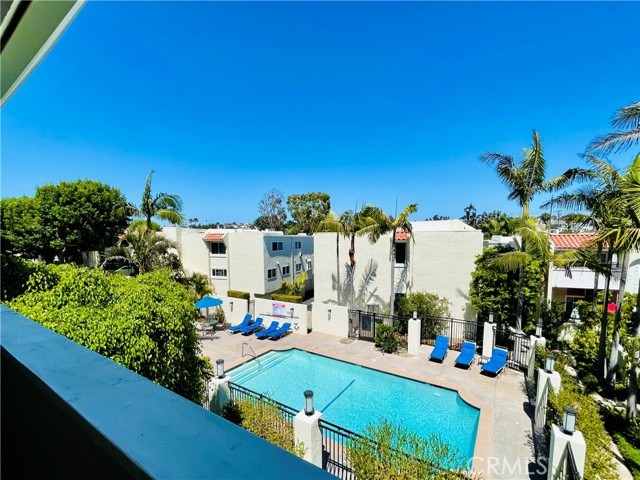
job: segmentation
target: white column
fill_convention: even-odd
[[[408,334],[407,347],[409,355],[418,355],[421,342],[421,320],[418,318],[408,320]]]
[[[546,337],[537,337],[534,335],[530,335],[530,347],[528,359],[528,371],[527,376],[529,379],[533,379],[535,370],[536,346],[546,347]]]
[[[228,385],[231,380],[231,376],[225,376],[221,378],[216,377],[211,380],[210,387],[210,411],[219,415],[222,415],[223,410],[230,399],[230,390]]]
[[[491,357],[493,351],[495,334],[494,335],[495,324],[493,323],[485,322],[484,325],[483,337],[482,356],[487,358]]]
[[[586,445],[582,433],[576,430],[573,434],[567,434],[558,426],[552,424],[548,464],[547,480],[554,480],[561,479],[561,472],[567,473],[569,469],[568,460],[568,446],[570,443],[576,466],[581,478],[584,478],[584,467],[586,455]]]
[[[319,421],[322,417],[322,412],[316,411],[311,415],[307,415],[302,409],[294,418],[293,427],[294,425],[294,441],[296,445],[302,442],[305,452],[303,458],[307,461],[321,468],[322,468],[323,452],[322,436]]]
[[[561,381],[561,376],[557,371],[548,372],[543,369],[538,369],[538,377],[535,408],[535,426],[539,428],[543,427],[546,421],[546,411],[548,399],[548,390],[549,386],[557,393],[560,387]]]

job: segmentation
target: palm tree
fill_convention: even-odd
[[[612,225],[599,232],[598,240],[609,243],[616,252],[623,257],[620,279],[620,288],[617,300],[611,351],[607,371],[607,381],[613,383],[616,372],[620,338],[619,333],[621,319],[623,299],[630,251],[635,250],[640,250],[640,199],[638,198],[640,190],[640,154],[638,154],[619,180],[619,194],[611,200],[611,208],[615,213]],[[640,326],[636,328],[636,337],[640,332]]]
[[[566,216],[574,223],[578,225],[589,226],[600,232],[606,231],[615,225],[614,220],[613,201],[620,196],[620,185],[622,177],[617,169],[608,162],[591,155],[584,155],[590,168],[584,169],[574,169],[571,175],[572,181],[589,182],[572,193],[563,193],[543,206],[553,205],[575,212]],[[594,302],[593,309],[594,315],[596,310],[598,277],[600,273],[605,276],[604,297],[604,307],[601,318],[598,358],[598,378],[602,378],[605,373],[605,361],[607,340],[608,314],[606,307],[611,277],[614,248],[608,244],[606,261],[604,265],[597,261],[597,258],[589,258],[589,250],[596,249],[599,254],[607,245],[602,239],[597,239],[586,246],[582,249],[566,255],[573,258],[573,265],[577,264],[586,266],[595,272],[594,287]]]
[[[549,277],[549,268],[552,263],[561,264],[565,261],[562,256],[553,254],[547,234],[538,224],[533,217],[514,219],[515,233],[521,238],[520,249],[499,254],[490,261],[489,266],[494,269],[501,272],[510,272],[514,271],[523,272],[526,266],[537,260],[540,264],[540,281],[541,289],[538,304],[538,322],[541,323],[543,307],[547,302],[547,288]],[[524,283],[524,279],[522,275],[519,280],[519,294]],[[521,325],[516,324],[516,330],[521,331]]]
[[[353,217],[353,212],[349,210],[339,216],[334,212],[330,212],[324,220],[320,222],[318,229],[319,231],[330,232],[336,232],[336,278],[339,283],[340,279],[340,236],[346,236],[349,229],[349,225]],[[341,288],[337,288],[337,304],[341,306]]]
[[[154,196],[151,194],[151,181],[154,171],[151,171],[147,177],[140,207],[137,207],[130,203],[122,205],[117,209],[116,214],[123,216],[136,216],[145,219],[148,233],[153,230],[152,222],[152,218],[156,218],[167,221],[172,224],[177,225],[184,223],[185,219],[182,213],[182,201],[180,197],[174,194],[160,193]]]
[[[419,204],[413,203],[406,206],[402,212],[395,218],[389,216],[378,207],[370,206],[365,207],[363,212],[366,217],[375,220],[371,224],[361,229],[360,233],[368,236],[371,243],[376,243],[381,236],[391,232],[390,243],[390,264],[391,272],[390,279],[391,283],[390,298],[390,315],[394,316],[395,298],[395,274],[396,252],[396,233],[401,230],[406,232],[409,237],[415,242],[413,235],[412,225],[409,220],[409,216],[417,211]]]
[[[529,218],[529,209],[531,201],[536,194],[561,188],[571,179],[565,174],[545,182],[546,164],[538,132],[534,131],[532,148],[525,148],[523,157],[517,164],[512,157],[504,154],[487,152],[480,157],[481,161],[494,167],[496,173],[503,183],[509,190],[508,200],[516,200],[522,208],[522,218],[525,220]],[[516,315],[516,330],[521,331],[522,326],[523,298],[523,266],[519,266],[519,272],[520,284]],[[521,252],[526,252],[526,245],[524,239],[521,243]]]
[[[161,234],[153,231],[148,230],[146,224],[138,224],[128,230],[128,232],[120,239],[116,245],[107,249],[104,253],[105,261],[103,268],[108,259],[117,259],[122,260],[135,267],[139,274],[143,274],[159,268],[167,267],[178,273],[181,269],[181,264],[179,258],[170,250],[177,250],[178,245]]]
[[[624,151],[640,141],[640,102],[634,102],[616,111],[611,121],[611,125],[618,130],[596,138],[587,146],[586,153],[594,154],[607,155],[610,153],[616,153]]]

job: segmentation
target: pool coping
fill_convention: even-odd
[[[286,351],[296,349],[361,366],[384,373],[388,373],[401,377],[456,391],[463,401],[480,410],[475,444],[474,448],[472,473],[487,475],[486,462],[490,455],[493,426],[493,406],[476,398],[466,387],[444,380],[410,372],[405,372],[392,368],[382,370],[378,364],[360,359],[354,359],[342,354],[324,352],[320,347],[270,345],[264,348],[259,348],[258,352],[254,352],[257,357],[261,356],[271,351]],[[231,362],[225,369],[230,370],[254,359],[252,357]]]

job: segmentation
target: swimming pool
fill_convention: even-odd
[[[285,351],[272,351],[246,363],[229,371],[232,382],[272,398],[298,410],[304,409],[304,390],[314,391],[314,408],[323,413],[324,419],[360,434],[364,433],[367,425],[377,422],[381,417],[393,422],[402,421],[403,425],[424,437],[437,433],[447,442],[456,447],[469,460],[473,455],[480,411],[462,400],[457,392],[300,350],[294,349]]]

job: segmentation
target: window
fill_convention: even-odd
[[[268,269],[267,274],[267,279],[270,280],[274,280],[276,277],[277,276],[275,267],[271,269]]]
[[[301,249],[301,241],[295,241],[294,244],[294,248],[297,249]]]
[[[212,242],[211,245],[211,254],[216,255],[226,255],[226,245],[222,242]]]
[[[212,277],[216,277],[225,278],[227,277],[227,269],[212,269]]]
[[[290,266],[288,265],[282,267],[282,276],[289,276],[290,274]]]
[[[403,265],[406,263],[407,251],[407,244],[405,243],[395,243],[396,256],[395,261],[396,265]]]
[[[307,271],[310,271],[312,268],[312,264],[311,260],[307,260]]]
[[[298,273],[302,271],[302,263],[296,263],[295,266],[295,272]]]
[[[272,242],[272,251],[282,251],[283,249],[283,242],[279,241],[280,242]]]

